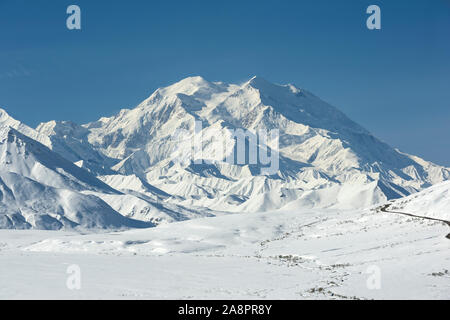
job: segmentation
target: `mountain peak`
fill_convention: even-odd
[[[0,119],[2,119],[8,117],[9,117],[9,115],[4,109],[0,108]]]
[[[20,122],[11,117],[4,109],[0,108],[0,122],[4,124],[10,124],[14,123],[15,124],[19,124]]]
[[[284,97],[283,99],[288,96],[292,97],[293,93],[295,95],[299,94],[302,90],[290,84],[287,85],[277,84],[271,82],[262,77],[254,76],[243,86],[250,87],[259,90],[263,94],[267,94],[276,97],[281,98],[279,97]]]
[[[23,134],[34,139],[47,146],[51,146],[50,139],[45,135],[39,133],[35,130],[31,128],[10,116],[5,110],[0,108],[0,125],[4,127],[8,127],[14,129]]]
[[[192,82],[194,83],[198,83],[209,82],[206,79],[201,76],[197,76],[199,75],[195,76],[191,76],[186,78],[180,81]]]
[[[183,79],[174,84],[168,87],[179,87],[194,86],[198,87],[209,86],[212,84],[201,76],[192,76]]]
[[[200,91],[213,91],[217,90],[216,85],[213,83],[206,80],[200,76],[191,76],[193,77],[188,77],[181,80],[173,84],[166,87],[160,88],[157,90],[155,92],[152,96],[156,94],[171,95],[185,94],[186,95],[192,95]]]
[[[254,76],[246,83],[249,85],[257,89],[263,89],[268,87],[272,87],[276,86],[276,85],[268,81],[264,78],[259,76]]]

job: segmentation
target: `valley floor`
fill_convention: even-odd
[[[149,229],[110,233],[80,235],[68,232],[30,231],[0,231],[0,299],[354,299],[450,299],[450,239],[446,238],[450,230],[445,223],[372,210],[357,211],[318,210],[294,211],[287,212],[237,214],[180,222]],[[66,284],[74,276],[67,273],[68,266],[79,266],[81,289],[71,291]]]

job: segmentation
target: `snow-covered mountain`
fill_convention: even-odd
[[[450,178],[450,170],[394,149],[351,120],[338,110],[307,91],[292,85],[276,85],[256,76],[244,84],[227,84],[219,82],[209,82],[200,77],[191,77],[165,88],[160,88],[135,108],[122,110],[117,115],[80,126],[67,122],[50,122],[39,125],[37,132],[50,140],[55,151],[95,173],[108,177],[104,182],[112,183],[114,175],[137,177],[136,184],[127,184],[126,188],[144,195],[153,193],[142,189],[142,182],[152,185],[170,196],[170,203],[193,208],[236,212],[263,211],[286,207],[322,207],[361,208],[390,199],[403,197]],[[265,147],[279,155],[279,166],[276,173],[264,174],[260,164],[230,162],[225,160],[238,145],[234,133],[238,128],[255,135],[260,131],[280,130],[278,144],[256,142],[258,151]],[[185,161],[177,161],[180,155],[189,155],[190,145],[202,145]],[[182,143],[175,134],[181,130],[183,137]]]
[[[83,125],[67,121],[49,121],[33,129],[14,119],[0,108],[0,125],[1,129],[0,160],[2,206],[0,227],[57,229],[75,226],[90,227],[115,227],[136,225],[136,219],[152,225],[220,214],[226,212],[253,212],[279,209],[298,210],[304,208],[363,208],[392,199],[404,197],[450,178],[450,170],[419,158],[402,153],[376,138],[341,112],[307,91],[291,85],[277,85],[256,77],[240,85],[206,81],[200,77],[191,77],[165,88],[160,88],[135,108],[122,110],[116,115]],[[242,147],[246,154],[241,160],[235,153],[239,149],[241,132],[245,139]],[[262,150],[267,152],[269,163],[262,161]],[[266,140],[260,140],[259,132],[267,132]],[[264,170],[275,162],[274,171]],[[252,163],[252,151],[257,161]]]
[[[52,146],[50,139],[8,116],[5,111],[1,110],[0,133],[0,228],[28,229],[29,228],[54,230],[59,229],[91,229],[149,227],[162,223],[188,219],[192,216],[202,216],[195,211],[171,204],[160,203],[169,196],[148,184],[144,184],[147,196],[134,192],[118,191],[88,172],[69,161],[31,137],[38,139]],[[119,175],[114,180],[120,180]]]
[[[0,228],[28,229],[29,228],[46,229],[77,228],[108,228],[143,227],[147,224],[126,218],[114,210],[106,203],[99,198],[91,195],[81,193],[81,191],[89,191],[119,196],[118,192],[96,178],[50,150],[42,144],[24,135],[11,127],[0,127]]]

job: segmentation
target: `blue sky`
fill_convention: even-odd
[[[241,82],[256,74],[276,83],[292,83],[309,90],[340,109],[353,119],[393,146],[450,167],[450,0],[414,1],[364,1],[360,0],[330,1],[199,0],[185,1],[164,1],[42,0],[38,1],[0,0],[0,105],[16,118],[32,126],[53,119],[85,123],[116,112],[121,108],[132,108],[156,89],[192,75],[200,75],[211,81]],[[80,5],[82,12],[82,31],[71,31],[66,28],[66,7],[71,4]],[[373,3],[381,7],[382,29],[371,31],[366,28],[366,8]]]

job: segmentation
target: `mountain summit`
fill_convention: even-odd
[[[410,194],[436,183],[449,179],[450,175],[448,169],[400,152],[379,140],[340,111],[306,90],[297,87],[291,84],[283,85],[274,84],[260,77],[254,77],[242,84],[228,84],[221,82],[210,82],[201,77],[190,77],[164,88],[160,88],[135,108],[122,110],[117,115],[81,126],[77,131],[83,133],[78,140],[86,144],[85,150],[90,150],[107,160],[110,170],[125,176],[134,175],[171,195],[171,201],[184,205],[221,211],[252,211],[276,209],[286,206],[306,207],[359,207]],[[221,144],[234,146],[236,142],[231,132],[241,129],[255,134],[260,130],[279,130],[278,152],[280,160],[279,170],[274,175],[263,175],[256,165],[246,163],[230,163],[214,154]],[[180,130],[186,130],[185,142],[200,138],[202,147],[201,158],[211,160],[200,165],[188,161],[181,164],[173,160],[173,150],[187,147],[174,138],[174,133]],[[61,141],[65,139],[62,130],[48,130],[49,124],[41,124],[37,130],[51,139]],[[73,143],[66,143],[65,150],[73,148]],[[196,122],[201,124],[200,131],[195,132]]]

